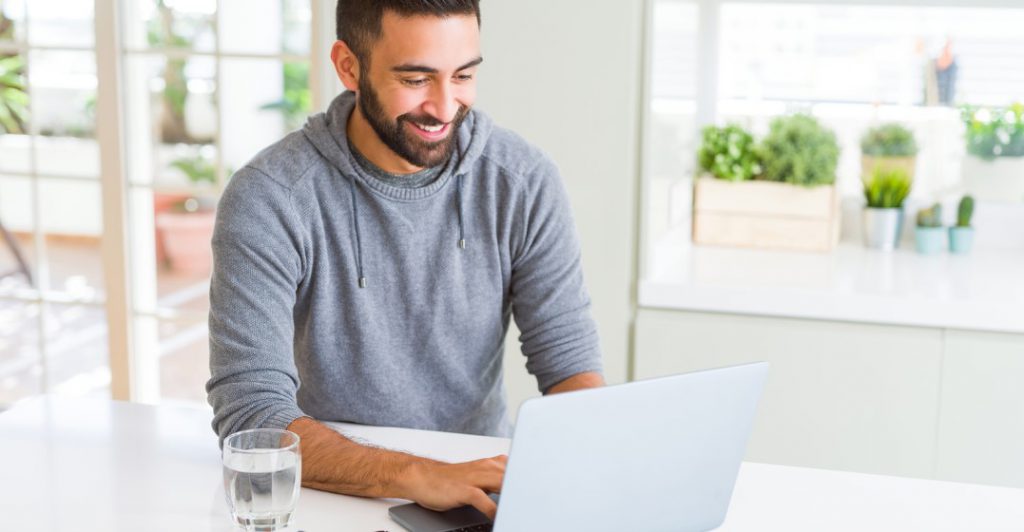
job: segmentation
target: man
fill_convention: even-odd
[[[338,37],[330,56],[347,91],[336,98],[326,113],[311,117],[305,127],[260,153],[234,176],[221,201],[213,243],[215,260],[210,312],[211,378],[206,388],[215,411],[214,428],[222,439],[234,431],[258,427],[285,427],[301,435],[304,486],[360,496],[407,498],[438,511],[468,504],[493,517],[497,508],[486,493],[500,490],[506,459],[502,456],[455,465],[361,445],[320,424],[317,419],[507,436],[502,368],[503,342],[511,315],[516,319],[528,368],[545,394],[603,385],[597,337],[581,275],[580,256],[566,196],[555,167],[545,155],[473,108],[480,57],[478,0],[340,0],[337,11]]]

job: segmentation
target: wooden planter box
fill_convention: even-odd
[[[730,182],[702,176],[695,181],[694,192],[693,240],[696,244],[813,251],[828,251],[833,249],[838,241],[840,224],[839,195],[834,186],[805,187],[781,183],[760,181]]]

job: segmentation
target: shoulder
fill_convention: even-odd
[[[310,170],[316,166],[322,164],[322,158],[300,129],[290,133],[278,141],[258,152],[246,165],[243,169],[253,173],[261,174],[278,185],[286,189],[291,190],[310,174]]]
[[[546,152],[529,142],[517,133],[502,127],[494,126],[479,159],[486,164],[493,166],[509,179],[519,186],[525,185],[529,182],[554,178],[558,176],[557,168],[552,158]]]

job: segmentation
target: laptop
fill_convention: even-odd
[[[412,503],[390,508],[390,518],[411,532],[487,531],[502,532],[535,531],[702,531],[716,528],[724,521],[768,370],[768,363],[758,363],[696,372],[530,399],[520,408],[494,523],[470,506],[437,513]]]

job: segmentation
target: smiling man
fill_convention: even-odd
[[[494,517],[495,505],[485,494],[500,490],[506,457],[451,464],[358,444],[319,422],[338,421],[493,435],[509,435],[502,370],[504,339],[511,316],[516,320],[528,371],[537,378],[539,390],[547,394],[603,385],[598,340],[582,278],[579,251],[567,199],[556,168],[547,156],[473,108],[480,65],[480,14],[478,0],[340,0],[337,11],[338,39],[330,53],[338,75],[347,90],[333,101],[326,113],[312,116],[305,127],[263,151],[234,175],[221,200],[213,243],[215,266],[211,284],[209,400],[215,411],[214,429],[222,439],[234,431],[259,427],[288,428],[301,436],[304,486],[360,496],[406,498],[438,510],[469,504]]]

